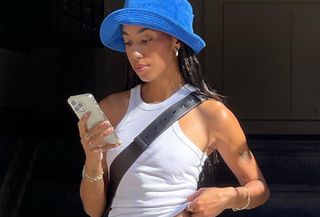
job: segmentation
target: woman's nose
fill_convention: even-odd
[[[143,54],[141,48],[137,46],[134,46],[131,51],[131,55],[135,58],[142,58],[143,56]]]

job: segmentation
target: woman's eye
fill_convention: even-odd
[[[141,43],[144,44],[148,43],[148,42],[152,41],[152,39],[146,40],[148,39],[141,40]]]
[[[131,42],[125,42],[123,43],[127,46],[131,45]]]

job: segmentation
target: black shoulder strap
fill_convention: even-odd
[[[110,177],[108,190],[107,194],[108,196],[107,213],[109,212],[111,205],[112,201],[118,186],[123,176],[135,161],[148,147],[155,139],[176,121],[188,112],[205,100],[209,98],[198,92],[193,92],[174,104],[167,109],[161,114],[152,122],[136,137],[132,143],[131,143],[115,158],[110,167]]]

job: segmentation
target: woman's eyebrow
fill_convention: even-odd
[[[147,30],[149,30],[149,28],[142,28],[138,30],[136,34],[140,34]],[[122,31],[122,35],[127,35],[128,37],[129,34],[123,30]]]

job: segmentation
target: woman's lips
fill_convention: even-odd
[[[135,71],[141,72],[148,68],[150,66],[146,64],[138,64],[140,65],[135,65],[134,67]]]

